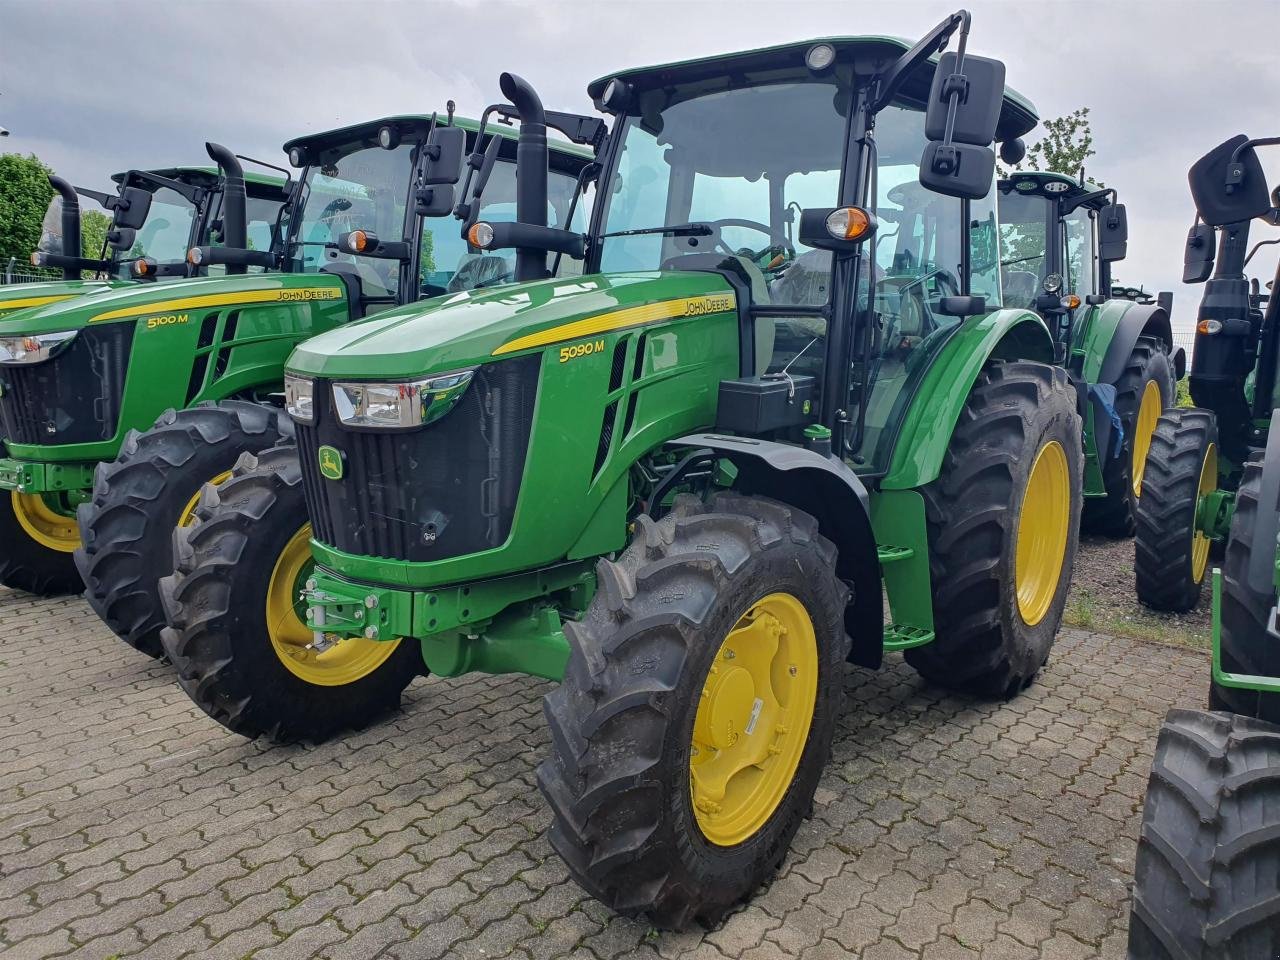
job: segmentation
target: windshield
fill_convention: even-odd
[[[308,167],[304,175],[302,209],[289,252],[293,272],[318,272],[326,263],[345,262],[356,267],[366,297],[395,298],[399,285],[399,261],[340,253],[332,247],[343,233],[360,228],[385,239],[400,240],[404,236],[405,214],[415,144],[407,141],[391,151],[376,147],[358,149],[337,159]]]
[[[144,256],[161,263],[184,263],[191,243],[191,231],[197,208],[185,197],[167,186],[157,186],[152,192],[152,201],[143,227],[137,231],[133,245],[129,250],[116,253],[110,273],[118,279],[130,279],[129,266],[131,262]]]
[[[463,238],[460,222],[452,218],[435,218],[424,221],[420,266],[421,295],[425,297],[501,284],[512,280],[516,251],[472,252]],[[502,157],[494,166],[481,198],[478,218],[490,222],[514,222],[516,218],[515,189],[515,163]],[[576,185],[576,176],[553,169],[549,171],[547,222],[550,227],[564,228]],[[580,262],[563,256],[559,275],[573,271],[580,272]],[[583,223],[584,203],[580,201],[574,212],[575,225]],[[554,255],[548,255],[548,267],[554,260]]]
[[[273,246],[273,235],[283,200],[248,196],[246,200],[246,219],[247,249],[263,251],[271,250]],[[202,242],[210,246],[225,246],[222,231],[222,220],[221,193],[212,204],[216,210]],[[226,275],[226,265],[214,264],[206,267],[207,275],[212,276]],[[247,268],[249,274],[265,272],[265,267],[254,265]]]
[[[846,126],[843,99],[833,78],[808,79],[701,93],[682,88],[643,92],[638,116],[625,119],[620,155],[603,198],[608,198],[600,230],[605,234],[698,222],[712,226],[711,236],[642,235],[605,238],[602,242],[600,268],[603,272],[669,269],[682,257],[713,252],[736,258],[750,279],[755,303],[805,305],[827,302],[831,253],[806,247],[798,242],[799,211],[806,207],[831,207],[837,205]]]
[[[1024,194],[1001,188],[999,203],[1000,260],[1004,307],[1031,308],[1040,293],[1047,269],[1046,254],[1050,223],[1054,215],[1053,202],[1040,194]]]

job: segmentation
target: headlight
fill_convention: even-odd
[[[286,410],[293,419],[305,423],[311,423],[314,418],[313,391],[313,380],[286,373],[284,382]]]
[[[398,383],[333,383],[334,409],[340,421],[346,425],[386,429],[410,429],[431,423],[447,414],[462,397],[474,374],[474,370],[466,370],[414,381]]]
[[[1045,277],[1043,284],[1043,288],[1045,292],[1052,294],[1056,293],[1062,289],[1063,283],[1063,279],[1061,275],[1056,273],[1051,273]]]
[[[27,364],[43,362],[55,356],[64,349],[77,334],[79,330],[69,330],[50,333],[0,337],[0,362]]]

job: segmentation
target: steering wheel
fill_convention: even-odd
[[[712,227],[715,231],[713,243],[719,246],[724,252],[752,260],[763,271],[768,272],[779,269],[796,258],[797,254],[793,245],[785,239],[780,239],[773,228],[761,222],[742,218],[722,218],[716,220],[700,221]],[[758,231],[766,235],[771,243],[760,249],[744,247],[737,250],[732,249],[723,241],[722,230],[727,227],[739,227]]]

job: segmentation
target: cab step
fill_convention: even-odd
[[[925,645],[933,641],[936,634],[932,631],[900,624],[887,624],[884,629],[883,646],[885,650],[903,650]]]

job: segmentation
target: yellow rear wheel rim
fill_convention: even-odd
[[[1193,521],[1193,526],[1191,556],[1193,581],[1197,584],[1203,582],[1209,560],[1211,541],[1199,528],[1198,524]],[[1207,449],[1201,470],[1198,487],[1198,501],[1217,489],[1218,470],[1216,445],[1210,444]]]
[[[11,494],[13,511],[20,526],[34,541],[51,550],[63,553],[73,553],[80,545],[80,539],[75,518],[62,513],[52,507],[42,494],[26,494],[15,491]]]
[[[1135,498],[1140,497],[1145,468],[1154,433],[1163,409],[1163,398],[1156,380],[1151,380],[1146,383],[1135,423],[1132,450],[1131,480]]]
[[[178,518],[177,527],[190,527],[195,522],[195,512],[204,488],[200,487],[187,503]],[[229,470],[218,474],[213,477],[208,482],[216,486],[220,485],[232,477],[233,471]]]
[[[750,838],[766,824],[784,798],[794,778],[808,738],[817,696],[818,668],[817,640],[812,620],[802,602],[788,593],[774,593],[761,598],[741,617],[720,646],[706,678],[695,717],[690,756],[690,787],[696,821],[706,840],[718,846],[733,846]]]
[[[1046,616],[1058,591],[1062,575],[1069,529],[1071,488],[1067,456],[1060,442],[1050,441],[1040,449],[1032,466],[1018,519],[1015,560],[1015,585],[1020,616],[1028,626],[1036,626]]]
[[[394,653],[402,640],[375,641],[359,637],[337,639],[335,644],[322,652],[308,648],[314,638],[303,619],[305,612],[298,598],[299,589],[312,568],[312,556],[310,550],[311,526],[308,522],[289,540],[276,562],[268,584],[266,614],[269,637],[276,655],[289,671],[306,682],[320,686],[341,686],[355,682],[374,672]]]

